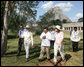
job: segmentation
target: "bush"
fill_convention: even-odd
[[[34,33],[37,35],[40,35],[42,32],[42,30],[38,30]]]

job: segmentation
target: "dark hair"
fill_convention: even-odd
[[[74,29],[77,29],[77,27],[74,27]]]
[[[23,27],[23,24],[21,24],[19,25]]]
[[[26,28],[28,30],[32,30],[30,28]]]
[[[46,26],[44,29],[48,30],[48,28]]]

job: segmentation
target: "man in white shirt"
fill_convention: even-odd
[[[61,30],[59,25],[57,25],[55,29],[55,38],[54,36],[55,41],[54,46],[54,62],[56,65],[57,61],[57,57],[58,49],[60,53],[63,61],[65,61],[64,53],[63,46],[64,33],[59,30]]]
[[[81,37],[80,38],[80,33],[77,29],[77,27],[74,27],[74,30],[73,30],[70,38],[72,42],[73,52],[78,51],[78,42],[80,41]]]
[[[50,46],[51,34],[49,33],[47,28],[44,28],[44,30],[40,36],[41,42],[41,49],[39,59],[38,58],[39,61],[42,60],[44,53],[44,52],[46,48],[47,59],[50,60]]]
[[[30,60],[29,59],[29,49],[31,45],[33,49],[33,35],[31,31],[30,33],[30,28],[27,24],[26,28],[26,32],[24,32],[21,36],[21,38],[24,38],[24,45],[26,53],[26,61]]]
[[[53,47],[54,43],[54,39],[55,31],[54,32],[53,28],[50,28],[49,32],[51,33],[51,38],[50,43]]]

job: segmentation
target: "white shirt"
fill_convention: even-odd
[[[25,32],[20,36],[23,38],[24,38],[24,42],[26,43],[30,42],[29,43],[31,42],[33,46],[33,34],[30,32],[27,31]]]
[[[45,33],[43,32],[40,36],[41,41],[42,39],[41,46],[50,46],[51,34],[49,32]],[[44,36],[46,36],[46,39],[41,38]]]
[[[54,40],[55,31],[50,31],[51,35],[51,40]]]
[[[74,31],[73,29],[70,39],[75,42],[76,42],[80,41],[81,37],[80,36],[80,32],[78,31]]]
[[[56,33],[55,31],[55,44],[60,44],[61,42],[64,38],[64,33],[62,32]]]

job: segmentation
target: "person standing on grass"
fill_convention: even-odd
[[[80,41],[81,37],[80,38],[80,33],[77,29],[77,27],[74,27],[74,30],[73,30],[70,38],[72,42],[73,52],[78,51],[78,42]]]
[[[54,49],[54,59],[53,60],[56,65],[57,61],[57,57],[58,49],[60,53],[63,61],[65,61],[65,57],[63,47],[64,34],[64,33],[59,30],[61,30],[59,25],[57,25],[55,29],[55,35],[54,40],[55,38]]]
[[[40,62],[43,58],[43,57],[45,49],[46,49],[47,59],[48,60],[50,60],[50,46],[51,34],[49,33],[47,28],[44,28],[44,30],[40,36],[41,42],[41,48],[40,55],[38,59]]]
[[[26,28],[26,32],[24,32],[21,36],[21,38],[24,38],[24,44],[26,55],[26,61],[29,61],[29,53],[30,45],[33,49],[33,35],[31,31],[30,33],[30,28],[27,24]]]
[[[54,37],[55,31],[53,31],[53,27],[52,29],[51,27],[49,32],[51,33],[51,39],[50,44],[53,45],[54,45]]]
[[[17,37],[19,37],[18,47],[18,51],[17,56],[20,56],[21,48],[24,41],[24,39],[20,37],[26,30],[25,28],[24,30],[22,23],[19,27],[19,29],[20,29],[18,34]]]
[[[70,37],[71,35],[73,30],[71,28],[70,33]]]

